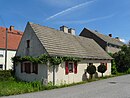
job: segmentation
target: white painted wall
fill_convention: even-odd
[[[89,64],[89,63],[93,63],[97,68],[99,66],[101,62],[105,62],[103,63],[107,62],[107,70],[104,74],[104,76],[112,75],[111,74],[111,61],[109,60],[86,60],[79,62],[77,66],[77,74],[73,73],[70,73],[66,75],[65,72],[65,63],[63,63],[56,67],[55,72],[55,84],[57,85],[64,84],[68,84],[72,83],[81,82],[83,79],[83,75]],[[20,79],[26,81],[34,81],[39,80],[37,81],[42,81],[42,79],[44,80],[48,80],[48,82],[52,82],[53,84],[53,71],[52,67],[47,67],[47,65],[39,64],[38,67],[38,74],[33,73],[29,74],[25,73],[26,72],[21,73],[21,65],[19,62],[15,68],[16,68],[16,76]],[[96,72],[98,73],[98,77],[102,76],[101,75],[101,73]],[[87,74],[87,78],[89,78],[89,74]]]
[[[104,76],[111,75],[111,61],[109,60],[86,60],[79,62],[77,68],[77,74],[73,73],[70,73],[66,75],[65,72],[65,63],[63,63],[58,66],[57,67],[55,73],[55,82],[57,85],[62,84],[66,84],[64,83],[68,84],[76,82],[81,82],[83,77],[83,75],[85,71],[86,70],[88,65],[90,64],[88,63],[93,63],[96,67],[97,68],[100,64],[101,62],[105,62],[103,63],[107,62],[107,70],[104,74]],[[52,68],[51,66],[48,70],[48,82],[51,82],[49,81],[53,82],[53,73]],[[100,75],[102,74],[97,72],[99,77],[102,76]],[[89,78],[89,74],[87,74],[87,78]]]
[[[107,52],[110,53],[115,53],[120,51],[122,49],[110,46],[107,47]]]
[[[22,64],[18,63],[17,64],[15,67],[16,71],[15,69],[16,77],[18,78],[25,81],[42,81],[42,79],[46,80],[45,79],[47,80],[47,66],[42,64],[39,64],[38,67],[38,74],[32,73],[28,74],[25,72],[21,73],[21,65]]]
[[[15,56],[16,52],[17,51],[9,50],[7,52],[7,68],[6,66],[7,70],[12,69],[13,64],[11,58]],[[4,55],[2,56],[4,57],[0,57],[0,64],[3,64],[3,71],[5,68],[5,50],[0,50],[0,54]]]
[[[31,25],[27,25],[27,26],[23,35],[20,43],[17,51],[16,56],[22,56],[20,57],[27,56],[26,52],[27,50],[27,42],[25,41],[30,40],[29,57],[30,56],[38,56],[45,53],[45,50],[43,46],[39,40],[34,32],[30,26]]]

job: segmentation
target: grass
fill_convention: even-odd
[[[94,78],[90,80],[82,82],[75,83],[69,84],[62,84],[59,86],[53,86],[52,83],[48,83],[50,84],[47,86],[40,84],[42,83],[38,81],[34,82],[28,82],[18,81],[13,78],[7,81],[0,81],[0,96],[5,96],[14,95],[33,92],[39,91],[48,90],[59,88],[67,87],[77,85],[86,83],[96,81],[103,79],[105,79],[117,76],[123,75],[125,74],[118,74],[116,75],[108,76],[101,78]]]
[[[37,82],[20,82],[13,80],[9,80],[11,81],[0,81],[0,96],[14,95],[19,94],[32,92],[37,91],[39,91],[43,89],[43,85],[42,87],[41,83]]]

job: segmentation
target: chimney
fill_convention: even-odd
[[[70,28],[69,30],[68,28],[68,33],[73,34],[71,35],[75,35],[75,29]]]
[[[11,25],[9,29],[11,30],[9,31],[13,31],[14,30],[14,26]]]
[[[115,37],[115,39],[119,40],[119,37]]]
[[[112,34],[109,34],[109,37],[112,37]]]
[[[60,29],[60,31],[62,31],[66,33],[68,33],[68,27],[66,26],[61,26]]]
[[[98,32],[96,29],[95,32]]]

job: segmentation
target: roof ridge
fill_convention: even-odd
[[[123,42],[114,38],[108,36],[99,32],[97,32],[93,30],[86,28],[84,28],[95,34],[98,36],[98,34],[108,38],[108,39],[113,40],[122,44],[125,44]]]

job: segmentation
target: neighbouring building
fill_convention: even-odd
[[[110,53],[114,53],[120,51],[120,47],[124,45],[124,43],[119,40],[119,37],[113,38],[112,39],[112,34],[107,35],[109,36],[101,34],[96,30],[95,31],[85,28],[84,28],[80,34],[80,36],[81,36],[93,39],[94,40],[107,52]]]
[[[36,57],[41,55],[42,54],[46,54],[50,56],[57,57],[77,57],[81,59],[81,61],[77,62],[70,61],[66,61],[56,66],[55,70],[51,65],[50,67],[50,63],[46,64],[35,64],[29,61],[19,62],[16,63],[15,68],[15,72],[16,76],[22,80],[27,81],[37,81],[35,80],[41,81],[43,80],[47,82],[55,82],[55,84],[67,84],[77,82],[79,82],[83,80],[83,76],[86,70],[87,66],[91,65],[92,64],[96,66],[96,68],[102,63],[106,64],[107,70],[104,75],[111,75],[111,59],[113,59],[92,39],[91,39],[75,35],[75,31],[74,29],[70,29],[70,31],[67,27],[63,26],[59,29],[61,30],[55,30],[55,29],[28,22],[26,27],[18,49],[16,55],[17,56],[22,57],[27,56]],[[96,76],[102,76],[100,75],[102,74],[97,72]],[[89,77],[88,73],[86,77]]]
[[[7,43],[7,61],[6,65],[7,63],[6,70],[12,69],[13,64],[11,58],[14,57],[20,41],[23,33],[21,31],[15,30],[14,31],[14,26],[10,26],[10,28],[8,28],[7,39],[8,40]],[[0,27],[0,70],[5,70],[5,57],[6,43],[6,28],[4,27]]]

